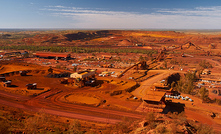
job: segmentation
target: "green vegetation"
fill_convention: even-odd
[[[196,73],[192,73],[188,72],[185,76],[184,78],[180,79],[177,83],[175,87],[175,91],[176,89],[177,91],[189,94],[193,94],[194,86],[195,88],[194,82],[197,80]]]
[[[139,59],[139,61],[143,61],[144,60],[143,56],[140,56]]]
[[[76,72],[77,71],[77,67],[75,66],[74,65],[73,72]]]
[[[212,65],[208,62],[205,61],[207,60],[202,60],[199,64],[200,67],[204,69],[208,68],[212,68]]]
[[[26,50],[35,52],[36,51],[54,52],[65,52],[82,53],[92,53],[99,52],[116,53],[139,53],[152,55],[153,54],[157,54],[157,51],[153,50],[149,50],[135,49],[130,48],[126,49],[127,48],[123,49],[105,48],[101,48],[77,47],[71,47],[53,46],[43,46],[25,45],[2,45],[1,47],[0,45],[0,50]]]
[[[164,64],[165,69],[167,69],[167,61],[165,59]]]
[[[201,99],[204,101],[208,100],[209,96],[208,98],[209,92],[205,87],[201,87],[201,89],[199,91]]]

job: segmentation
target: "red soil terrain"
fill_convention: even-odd
[[[53,59],[24,58],[24,62],[31,63],[27,67],[26,64],[16,65],[8,64],[0,67],[0,73],[5,73],[22,70],[42,70],[39,72],[32,71],[29,76],[24,77],[14,74],[8,74],[6,78],[12,80],[13,84],[17,86],[12,88],[1,87],[2,91],[0,92],[1,100],[1,104],[12,106],[26,110],[37,111],[43,107],[47,113],[86,120],[108,123],[118,123],[123,115],[135,119],[142,118],[141,114],[134,111],[141,105],[140,99],[146,93],[146,89],[152,88],[153,84],[167,77],[175,72],[183,75],[193,69],[200,69],[199,63],[204,60],[210,63],[214,68],[210,68],[211,74],[200,76],[207,78],[220,79],[221,60],[220,56],[221,40],[221,33],[217,32],[200,32],[202,33],[183,31],[123,31],[113,30],[91,31],[70,31],[62,31],[55,33],[49,33],[45,32],[39,33],[34,33],[33,36],[17,40],[11,44],[18,44],[16,43],[29,45],[66,46],[95,47],[121,49],[129,48],[158,50],[162,50],[165,52],[161,60],[149,65],[149,69],[156,69],[154,73],[150,71],[145,75],[152,77],[143,77],[144,72],[138,70],[140,69],[133,68],[126,73],[123,77],[119,78],[105,77],[97,77],[102,86],[77,88],[76,86],[65,85],[60,83],[60,79],[56,78],[50,78],[44,77],[48,74],[47,70],[50,66],[54,67],[58,66],[65,67],[66,71],[72,72],[73,67],[71,63],[82,63],[78,67],[82,69],[86,69],[91,68],[96,69],[100,73],[104,71],[116,72],[119,73],[134,64],[140,61],[139,57],[146,57],[149,64],[157,54],[150,56],[146,54],[122,53],[118,54],[112,53],[96,53],[92,54],[84,53],[73,53],[71,54],[75,59],[68,61],[59,61],[58,63]],[[220,118],[221,112],[220,106],[213,104],[209,104],[203,103],[199,98],[199,93],[192,97],[194,102],[178,100],[172,100],[173,102],[185,104],[185,113],[188,119],[198,121],[212,126],[215,130],[219,130],[221,122]],[[132,76],[138,78],[137,81],[141,86],[131,93],[124,92],[125,87],[134,85],[135,81],[128,78]],[[87,61],[89,56],[93,56],[99,58],[105,55],[111,56],[114,59],[122,59],[118,62],[109,60],[101,60]],[[25,85],[32,82],[36,82],[41,91],[31,91],[26,89]],[[111,68],[99,67],[107,64],[114,64],[116,68]],[[120,90],[124,91],[121,94],[112,96],[109,94]],[[210,94],[210,98],[221,98],[218,95]],[[90,104],[84,104],[88,102],[82,100],[91,98]],[[78,96],[83,102],[74,101]],[[211,113],[216,114],[215,118],[211,117]],[[39,96],[30,96],[35,92]],[[137,100],[133,99],[134,95],[139,98]],[[50,62],[48,66],[42,64]],[[65,70],[56,69],[57,72]],[[11,37],[3,37],[8,39]],[[52,90],[48,91],[49,87]],[[39,64],[40,66],[32,64]],[[13,93],[20,95],[10,94]]]

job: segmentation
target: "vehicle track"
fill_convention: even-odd
[[[110,119],[99,117],[90,116],[81,114],[77,114],[70,112],[59,110],[55,110],[48,108],[44,108],[43,111],[48,114],[59,116],[67,117],[70,118],[74,118],[79,119],[92,121],[96,122],[100,122],[114,124],[121,121],[121,120],[114,119]],[[0,102],[2,105],[6,105],[12,107],[21,109],[34,112],[38,112],[43,109],[37,107],[29,106],[22,104],[17,103],[8,101],[9,100],[3,100],[1,97]]]
[[[110,116],[106,117],[101,117],[97,116],[98,114],[95,114],[96,116],[94,116],[93,113],[99,113],[106,115],[110,114],[119,116],[124,117],[124,116],[137,119],[142,117],[141,115],[132,113],[118,111],[106,109],[96,108],[88,106],[84,106],[66,103],[60,102],[59,98],[64,95],[69,93],[71,92],[66,92],[64,93],[59,90],[55,89],[44,93],[39,95],[40,96],[32,97],[28,97],[5,92],[3,91],[0,92],[0,102],[2,105],[6,105],[12,107],[34,112],[38,112],[43,109],[44,112],[50,114],[60,116],[85,120],[98,122],[114,124],[121,121],[120,119],[115,119]],[[71,110],[74,109],[85,111],[85,110],[88,111],[92,113],[92,115],[87,114],[89,115],[79,113],[75,113]],[[51,106],[56,104],[56,107]],[[53,100],[55,101],[50,101]]]
[[[140,114],[133,113],[127,112],[118,111],[109,109],[96,108],[91,106],[85,106],[79,105],[68,103],[61,102],[59,99],[63,96],[64,96],[69,93],[66,92],[64,92],[62,93],[52,97],[51,100],[51,102],[55,105],[62,106],[68,108],[72,108],[82,110],[86,110],[88,111],[101,113],[108,114],[116,115],[124,117],[124,116],[127,117],[138,119],[142,118],[143,116]]]

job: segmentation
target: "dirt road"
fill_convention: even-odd
[[[140,83],[141,86],[131,93],[135,96],[141,98],[146,95],[147,89],[149,89],[151,86],[152,85],[156,82],[160,80],[164,79],[174,73],[178,73],[180,71],[166,70],[151,70],[148,72],[155,72],[159,73],[159,74],[155,76]]]
[[[121,121],[121,120],[107,118],[103,118],[99,117],[91,116],[81,114],[77,114],[70,112],[60,110],[56,110],[48,108],[44,108],[44,109],[38,107],[30,106],[26,106],[26,105],[13,102],[8,101],[1,99],[0,98],[0,102],[2,105],[6,105],[12,107],[21,109],[34,112],[38,112],[43,110],[45,113],[53,115],[61,116],[71,118],[86,120],[97,122],[101,122],[106,123],[114,124]]]

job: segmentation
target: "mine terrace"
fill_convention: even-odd
[[[181,113],[185,115],[188,122],[207,124],[216,131],[220,131],[221,125],[221,62],[220,52],[221,48],[221,32],[187,31],[126,31],[121,30],[79,31],[65,30],[67,31],[32,31],[10,32],[2,31],[0,38],[0,104],[2,111],[14,111],[19,110],[24,111],[32,115],[37,112],[42,111],[47,114],[58,117],[60,122],[65,122],[66,120],[75,119],[88,123],[85,128],[90,127],[95,128],[92,124],[98,125],[101,132],[105,128],[102,124],[106,124],[110,129],[112,125],[122,122],[122,117],[127,118],[135,122],[144,120],[146,114],[151,113],[157,114],[156,120],[162,121],[171,120],[170,115]],[[190,125],[184,125],[185,129],[181,128],[182,124],[176,130],[182,133],[197,131]],[[2,36],[6,34],[11,36]]]

